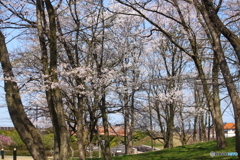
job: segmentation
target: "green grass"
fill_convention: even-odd
[[[142,145],[146,145],[151,146],[151,138],[148,136],[147,136],[142,139],[136,142],[135,142],[133,146]],[[163,145],[160,141],[156,140],[152,142],[154,143],[153,144],[155,148],[157,148],[162,149],[163,147]]]
[[[140,154],[132,155],[126,155],[117,157],[113,157],[113,160],[197,160],[216,159],[223,160],[221,159],[227,160],[234,159],[238,159],[238,157],[221,156],[217,156],[211,157],[210,154],[211,151],[218,152],[235,152],[235,137],[231,137],[233,138],[226,138],[228,146],[226,148],[222,149],[218,149],[216,146],[216,141],[203,142],[189,145],[175,147],[170,149],[166,149],[158,151],[144,153]],[[96,160],[98,159],[93,159]]]
[[[142,139],[134,143],[133,146],[142,145],[146,145],[151,146],[151,138],[148,136],[147,136]],[[154,140],[153,142],[153,146],[154,148],[163,149],[163,140]],[[173,141],[173,146],[175,147],[181,145],[181,143],[178,137],[176,136],[174,136]]]

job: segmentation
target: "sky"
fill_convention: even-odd
[[[3,86],[3,82],[1,78],[0,83],[0,127],[13,127],[13,126],[8,110],[6,106],[5,96],[4,94],[5,92]]]
[[[1,115],[0,120],[0,127],[13,127],[12,120],[11,122],[10,116],[8,112],[7,108],[0,108],[0,117]]]

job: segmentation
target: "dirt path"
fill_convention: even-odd
[[[33,160],[33,158],[28,156],[17,156],[17,160]],[[13,160],[13,157],[11,156],[4,156],[4,160]]]

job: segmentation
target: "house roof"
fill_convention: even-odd
[[[109,127],[108,132],[109,130],[109,135],[116,136],[124,136],[124,127],[122,126],[111,126],[113,127]],[[102,127],[97,128],[99,129],[99,133],[100,135],[104,135],[104,128]]]
[[[227,123],[224,125],[224,129],[235,129],[235,124],[233,123]]]

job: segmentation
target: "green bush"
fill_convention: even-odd
[[[133,135],[133,140],[136,141],[137,141],[146,137],[147,135],[145,132],[138,130],[134,132]]]
[[[41,134],[41,136],[45,150],[52,150],[54,145],[54,137],[53,133],[50,133],[46,134]]]
[[[110,143],[110,147],[113,147],[118,145],[124,143],[124,138],[123,137],[119,137],[115,136],[111,139]]]
[[[2,131],[0,132],[3,136],[4,135],[9,137],[16,143],[9,146],[6,148],[4,149],[8,149],[10,150],[14,148],[15,147],[16,147],[21,150],[27,150],[26,145],[24,144],[16,130],[13,130],[9,131]]]
[[[17,150],[17,156],[31,156],[28,150]],[[13,149],[11,150],[5,150],[5,155],[13,155]]]

